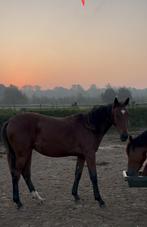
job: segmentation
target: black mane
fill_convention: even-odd
[[[101,132],[105,132],[104,133],[111,127],[113,122],[112,119],[112,104],[104,106],[98,106],[100,107],[95,106],[88,114],[89,121],[90,125],[92,125],[97,133]]]

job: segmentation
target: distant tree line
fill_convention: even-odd
[[[24,104],[28,103],[28,99],[26,95],[22,93],[23,92],[16,87],[17,86],[11,85],[9,87],[5,87],[5,86],[1,84],[0,87],[0,103],[3,104],[9,104],[7,105],[14,104],[12,105],[19,104]]]
[[[6,86],[0,83],[0,104],[10,105],[25,104],[41,104],[58,105],[62,105],[66,104],[71,105],[75,103],[82,105],[82,104],[89,105],[93,105],[105,103],[112,103],[116,95],[121,102],[128,96],[133,102],[147,102],[147,89],[125,88],[127,87],[114,88],[108,85],[104,88],[97,88],[95,84],[91,85],[89,89],[85,90],[80,84],[74,85],[69,89],[62,87],[56,87],[53,89],[42,90],[40,86],[25,86],[20,89],[14,85]]]
[[[118,88],[120,89],[115,90],[109,85],[104,92],[103,94],[102,92],[102,100],[106,103],[112,103],[115,97],[117,96],[120,101],[122,101],[126,98],[129,97],[131,101],[133,98],[130,90],[124,87]]]

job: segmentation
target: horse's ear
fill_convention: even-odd
[[[129,141],[132,142],[133,140],[133,138],[130,134],[129,136]]]
[[[116,96],[114,100],[114,105],[113,103],[114,107],[118,107],[120,105],[118,100]]]
[[[129,99],[130,101],[129,97],[125,100],[124,104],[126,107],[129,103]]]

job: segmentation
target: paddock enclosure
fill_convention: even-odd
[[[125,152],[126,142],[121,142],[118,134],[116,131],[110,130],[103,140],[97,153],[97,170],[100,189],[107,206],[102,210],[94,199],[92,187],[89,177],[87,168],[85,165],[79,188],[79,193],[81,196],[81,201],[75,203],[71,194],[71,190],[73,182],[76,159],[75,157],[59,158],[61,159],[52,158],[48,158],[34,151],[32,161],[32,179],[40,194],[45,200],[43,204],[38,204],[38,201],[33,200],[22,178],[19,183],[20,187],[20,192],[24,206],[22,209],[18,210],[15,207],[12,200],[12,192],[11,179],[8,167],[6,155],[4,153],[4,148],[2,144],[0,144],[0,227],[4,226],[9,227],[52,227],[56,226],[61,227],[121,227],[145,227],[147,224],[147,188],[129,188],[122,176],[122,171],[127,168],[127,156]],[[137,135],[140,132],[132,132]]]

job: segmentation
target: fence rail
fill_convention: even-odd
[[[60,105],[56,104],[58,105],[54,104],[55,105],[44,104],[29,104],[25,105],[25,104],[23,105],[0,105],[0,109],[11,109],[20,110],[27,109],[25,110],[30,109],[52,109],[52,108],[56,109],[60,108],[58,109],[65,108],[90,108],[94,106],[94,105],[70,105],[71,104]],[[101,105],[100,103],[99,105]]]
[[[85,109],[91,108],[95,105],[93,104],[75,104],[77,105],[71,104],[73,105],[69,104],[60,105],[56,104],[19,104],[11,105],[1,104],[0,107],[0,109],[8,109],[19,110],[36,109],[53,109],[76,108],[82,109],[86,108]],[[132,103],[131,102],[130,107],[147,107],[147,103]],[[97,105],[97,106],[104,105],[104,103],[100,103],[98,104]]]

